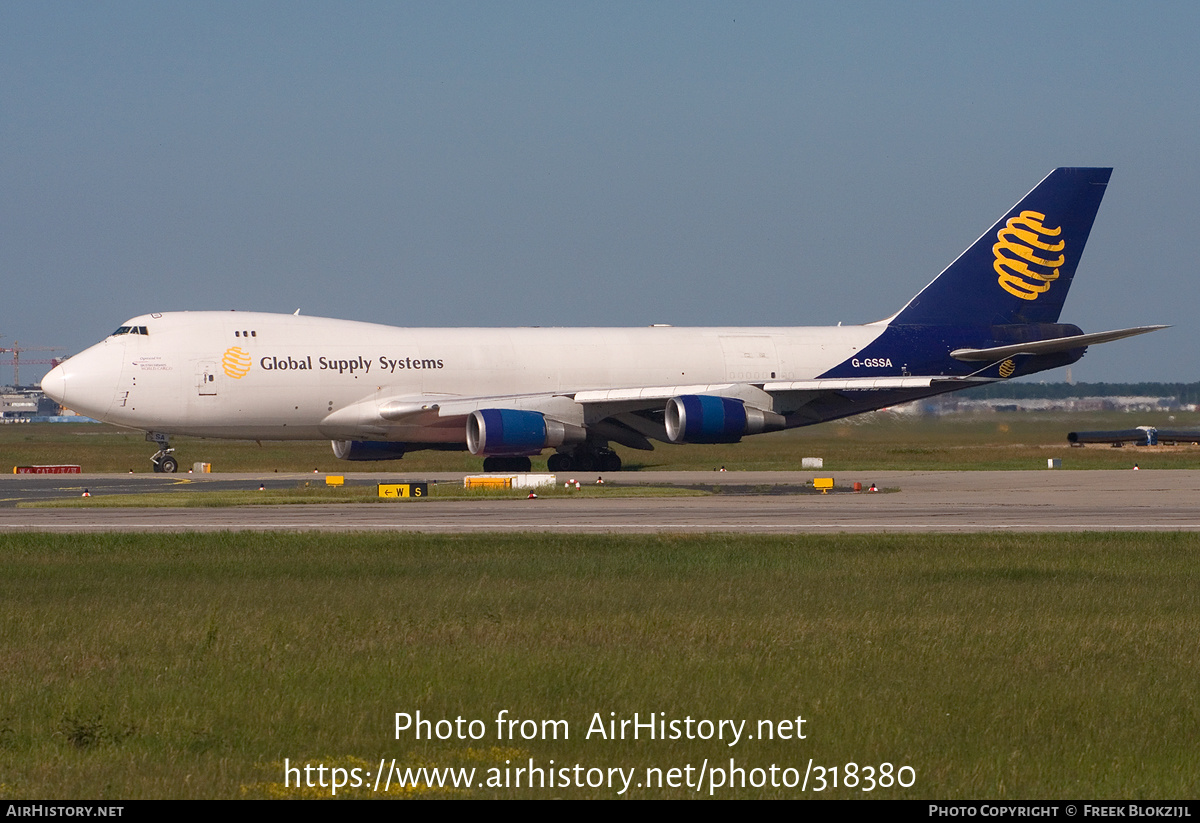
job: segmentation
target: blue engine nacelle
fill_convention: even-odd
[[[777,430],[785,428],[785,421],[781,415],[746,405],[742,400],[718,396],[696,395],[674,397],[668,401],[665,411],[665,425],[669,440],[673,443],[736,443],[745,435]]]
[[[354,461],[366,461],[399,459],[404,456],[407,444],[395,442],[365,441],[333,440],[331,442],[334,454],[338,459]]]
[[[555,447],[568,443],[584,442],[587,432],[581,427],[548,418],[539,412],[505,409],[484,409],[475,411],[467,418],[466,435],[468,448],[473,455],[496,455],[515,456],[537,454],[544,448]]]

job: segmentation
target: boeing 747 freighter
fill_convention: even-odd
[[[110,336],[52,369],[41,382],[46,395],[83,415],[146,433],[160,448],[152,459],[156,472],[178,470],[169,435],[265,440],[331,440],[337,457],[350,460],[394,460],[415,449],[467,450],[482,457],[487,471],[529,471],[531,457],[551,448],[550,471],[619,470],[620,460],[611,444],[648,451],[655,443],[735,443],[745,436],[833,420],[962,388],[1026,375],[1076,362],[1088,346],[1162,328],[1146,326],[1088,334],[1058,319],[1111,173],[1109,168],[1060,168],[1052,172],[894,316],[864,325],[828,327],[598,328],[404,328],[306,316],[226,311],[150,313],[125,321]]]

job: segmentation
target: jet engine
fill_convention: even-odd
[[[665,424],[669,440],[673,443],[736,443],[745,435],[778,430],[785,427],[785,421],[781,415],[746,405],[742,400],[718,396],[696,395],[686,395],[672,398],[668,401],[665,411]]]
[[[475,411],[467,418],[466,427],[467,446],[473,455],[525,455],[536,454],[545,448],[556,447],[568,443],[584,442],[587,433],[582,427],[548,418],[538,412],[504,409],[485,409]]]

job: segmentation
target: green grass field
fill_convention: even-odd
[[[708,537],[326,535],[245,533],[206,535],[0,535],[0,795],[9,798],[328,797],[328,790],[285,788],[283,762],[376,771],[381,757],[403,766],[476,767],[478,780],[524,765],[637,769],[632,797],[698,796],[687,788],[636,788],[646,770],[735,764],[750,770],[858,764],[859,784],[807,797],[989,798],[1187,798],[1200,792],[1197,684],[1200,680],[1200,536],[1186,534]],[[804,718],[805,740],[607,740],[584,737],[594,716],[663,713],[664,719],[745,719],[752,734],[758,721]],[[395,714],[420,712],[424,719],[479,719],[487,731],[479,740],[396,740]],[[616,797],[616,788],[438,790],[426,786],[389,797]],[[502,709],[515,719],[565,720],[569,739],[497,740],[495,718]],[[915,784],[863,793],[863,766],[911,766]],[[717,788],[717,797],[799,796],[797,788]],[[338,797],[377,796],[363,787]]]
[[[1065,439],[1068,431],[1124,429],[1142,425],[1178,428],[1200,428],[1200,413],[1174,412],[1171,420],[1166,413],[994,413],[921,417],[877,413],[790,431],[750,437],[735,445],[658,445],[652,453],[616,448],[629,470],[710,470],[723,465],[732,470],[797,470],[802,456],[822,456],[829,471],[955,469],[1045,469],[1047,458],[1060,458],[1065,469],[1128,469],[1135,461],[1145,468],[1200,468],[1200,447],[1188,446],[1071,448]],[[340,461],[334,458],[328,442],[249,442],[172,438],[183,471],[196,462],[212,463],[214,471],[327,471],[478,472],[482,460],[464,452],[412,452],[402,460],[363,463]],[[149,473],[154,446],[144,441],[144,435],[101,425],[36,424],[0,426],[0,470],[9,471],[14,465],[67,463],[83,465],[84,471]],[[547,455],[534,460],[534,470],[544,471]]]

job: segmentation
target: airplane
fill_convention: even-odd
[[[1057,322],[1111,173],[1111,168],[1056,168],[898,312],[878,322],[833,327],[405,328],[309,316],[233,311],[155,312],[130,319],[99,343],[59,364],[41,382],[46,395],[83,415],[143,432],[160,448],[151,459],[156,472],[177,471],[170,436],[264,440],[330,440],[338,459],[390,460],[419,449],[467,450],[483,458],[484,471],[530,471],[531,457],[551,448],[549,471],[617,471],[622,463],[611,444],[650,451],[655,444],[735,443],[745,436],[820,423],[976,385],[1018,377],[1077,362],[1089,346],[1166,327],[1144,326],[1086,334],[1077,326]]]

